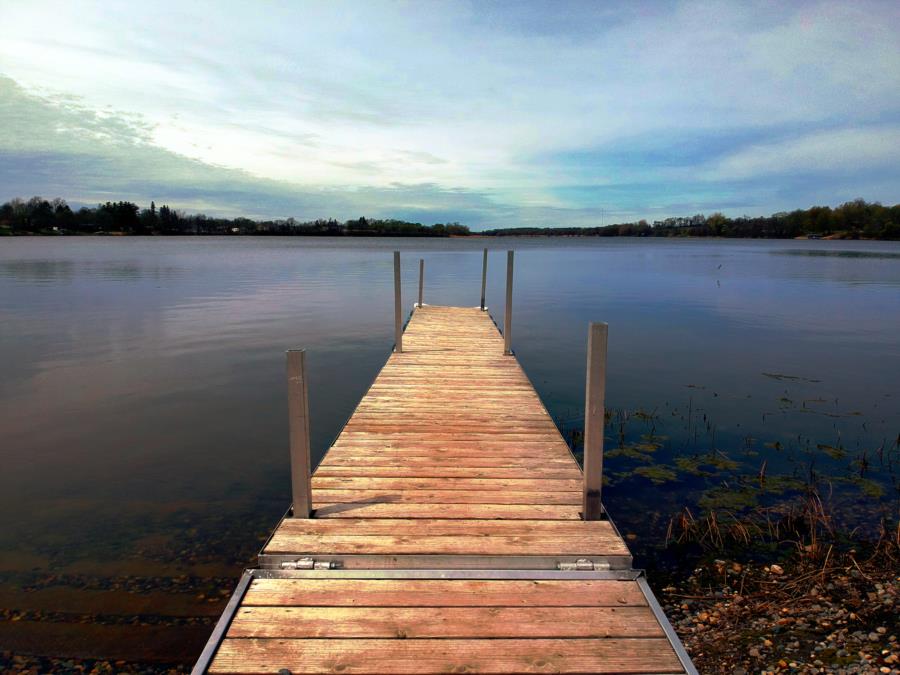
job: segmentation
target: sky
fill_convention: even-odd
[[[431,0],[415,2],[115,2],[0,0],[0,201],[19,196],[63,197],[73,206],[122,199],[226,216],[318,218],[393,217],[427,223],[457,221],[472,227],[587,226],[719,211],[731,216],[764,214],[860,198],[890,204],[900,202],[900,10],[899,2],[458,2]]]

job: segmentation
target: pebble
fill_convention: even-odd
[[[824,579],[820,577],[822,561],[814,562],[805,569],[796,569],[793,563],[757,565],[742,560],[740,575],[732,574],[736,566],[728,561],[718,560],[706,567],[699,567],[684,581],[665,587],[669,593],[694,596],[691,600],[681,598],[664,608],[700,672],[741,674],[830,673],[837,675],[861,675],[871,673],[900,674],[900,643],[887,626],[898,624],[896,608],[900,603],[900,578],[891,575],[892,564],[875,565],[865,568],[865,574],[853,575],[849,564]],[[796,578],[809,580],[807,589],[797,584]]]

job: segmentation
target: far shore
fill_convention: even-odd
[[[449,235],[415,234],[411,235],[362,233],[342,234],[277,233],[255,232],[227,233],[223,232],[183,233],[153,232],[140,233],[119,231],[99,232],[39,231],[11,231],[7,228],[0,227],[0,237],[94,237],[98,238],[113,237],[156,237],[173,238],[196,237],[246,237],[261,238],[277,236],[284,237],[300,237],[334,239],[357,239],[366,238],[389,239],[458,239],[462,240],[483,239],[503,239],[507,238],[528,239],[564,238],[571,239],[676,239],[699,240],[741,240],[746,239],[772,241],[896,241],[900,240],[896,238],[872,237],[848,231],[825,234],[807,234],[790,237],[763,236],[743,237],[716,235],[681,234],[666,236],[655,236],[566,233],[518,233],[500,234],[475,232],[463,235],[457,234]]]
[[[36,196],[29,199],[15,198],[0,205],[0,235],[49,235],[89,234],[113,236],[147,235],[286,236],[389,237],[436,237],[447,238],[525,236],[534,237],[597,237],[775,239],[837,239],[900,240],[900,204],[888,206],[859,199],[835,207],[817,206],[764,216],[727,216],[719,212],[667,218],[650,222],[646,220],[589,226],[513,227],[485,229],[475,232],[457,221],[429,224],[394,218],[361,217],[342,221],[330,217],[300,222],[294,218],[258,220],[245,217],[214,217],[199,213],[189,214],[164,204],[158,207],[153,200],[147,209],[129,201],[111,201],[92,207],[71,208],[63,198],[49,200]]]

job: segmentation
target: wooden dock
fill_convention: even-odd
[[[584,476],[564,440],[487,311],[477,308],[440,307],[417,304],[395,350],[310,480],[294,474],[294,512],[283,519],[260,553],[258,567],[244,574],[194,673],[696,673],[640,572],[632,569],[630,553],[610,519],[583,520]]]

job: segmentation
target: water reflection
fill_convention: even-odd
[[[854,258],[891,259],[896,259],[900,258],[900,252],[888,251],[856,250],[830,250],[808,249],[801,249],[797,250],[788,250],[772,251],[773,254],[780,255],[797,255],[827,257]]]
[[[495,317],[502,317],[505,248],[517,248],[513,344],[525,369],[569,438],[581,423],[587,321],[607,320],[610,327],[608,404],[615,411],[609,432],[607,504],[623,529],[638,534],[637,549],[655,540],[671,513],[686,504],[736,503],[768,498],[749,487],[721,488],[767,463],[769,475],[785,474],[784,490],[812,469],[831,475],[835,498],[855,503],[897,504],[891,444],[897,436],[900,402],[896,375],[900,370],[900,246],[893,243],[554,239],[416,240],[49,238],[0,241],[0,428],[3,464],[0,489],[0,576],[72,569],[103,576],[113,560],[155,574],[226,574],[253,552],[289,499],[283,350],[299,345],[308,348],[314,454],[320,457],[388,355],[392,339],[392,249],[403,249],[404,304],[412,307],[420,257],[426,260],[426,303],[476,306],[479,300],[482,246],[491,246],[487,301]],[[865,452],[870,468],[861,473],[858,462]]]

